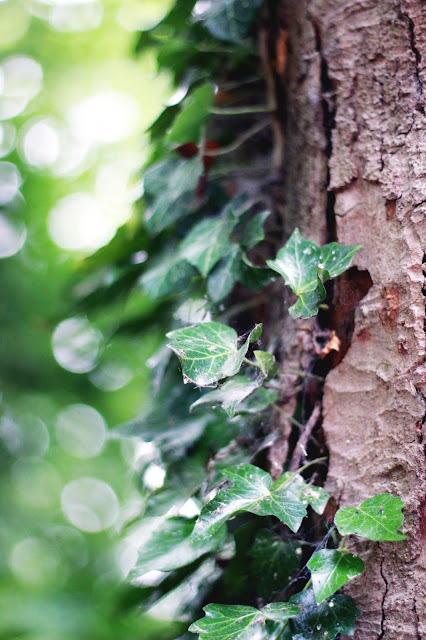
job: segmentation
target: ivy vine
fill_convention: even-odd
[[[267,299],[270,283],[280,276],[297,298],[289,311],[294,318],[313,318],[326,300],[326,282],[344,272],[360,247],[330,243],[320,247],[295,229],[283,247],[275,245],[279,223],[259,180],[269,172],[267,162],[255,164],[270,148],[271,105],[258,104],[265,92],[263,73],[254,40],[261,0],[218,0],[207,4],[203,15],[195,10],[195,0],[178,0],[160,24],[140,34],[137,50],[156,49],[159,69],[172,74],[179,91],[179,99],[165,108],[149,130],[151,154],[144,169],[143,221],[132,230],[121,229],[110,245],[87,260],[84,268],[101,275],[89,294],[79,299],[83,309],[141,288],[152,302],[148,318],[129,319],[115,331],[141,331],[155,324],[168,338],[151,360],[153,384],[151,412],[117,429],[119,436],[152,443],[153,451],[146,465],[154,463],[167,470],[164,485],[157,489],[144,488],[144,517],[159,516],[162,524],[142,546],[130,579],[138,605],[148,608],[190,580],[192,597],[184,598],[180,613],[192,622],[184,639],[197,633],[202,640],[289,639],[335,639],[340,633],[353,634],[358,610],[350,597],[335,593],[364,570],[364,562],[347,549],[347,536],[354,535],[373,541],[402,541],[402,500],[389,494],[374,496],[359,505],[338,510],[333,520],[323,515],[330,497],[324,488],[313,484],[312,470],[324,463],[324,458],[313,459],[295,471],[288,470],[275,481],[266,470],[262,453],[274,440],[268,428],[272,411],[280,408],[278,376],[289,372],[303,381],[317,376],[304,371],[289,371],[262,342],[262,323],[248,325],[241,315]],[[149,571],[161,572],[161,579],[152,585],[143,578]],[[298,429],[301,425],[298,414],[287,416]],[[179,359],[183,381],[172,353]],[[205,616],[192,623],[204,608]],[[188,514],[188,503],[197,513]]]

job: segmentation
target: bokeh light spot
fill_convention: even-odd
[[[45,454],[49,447],[50,439],[46,425],[37,416],[29,414],[13,415],[10,413],[5,413],[0,420],[0,437],[8,451],[13,455],[17,457],[40,457]]]
[[[50,212],[48,218],[48,228],[50,236],[59,247],[70,250],[77,250],[91,252],[106,244],[114,235],[115,227],[108,224],[104,216],[103,211],[98,201],[87,193],[77,193],[66,196],[58,202]]]
[[[61,499],[62,509],[65,516],[74,526],[84,531],[93,533],[101,531],[113,525],[117,519],[119,512],[119,506],[117,496],[111,487],[104,482],[96,478],[87,477],[85,478],[80,478],[69,483],[63,490]]]
[[[56,423],[56,436],[59,443],[62,448],[74,456],[80,458],[88,458],[98,455],[103,448],[106,436],[106,426],[103,418],[95,409],[87,405],[81,404],[75,404],[67,407],[59,413]]]
[[[15,255],[24,245],[26,238],[26,229],[24,224],[18,221],[12,220],[0,213],[0,258],[6,258]]]
[[[31,537],[23,540],[16,544],[12,551],[10,558],[10,564],[13,572],[17,578],[23,582],[33,586],[45,586],[58,582],[60,567],[60,560],[52,545],[41,539]]]
[[[0,157],[6,156],[14,149],[16,134],[16,130],[14,126],[9,123],[0,123]]]
[[[69,122],[76,136],[81,139],[94,143],[113,143],[127,138],[135,131],[140,121],[140,109],[136,99],[129,94],[113,91],[107,91],[83,100],[73,106],[69,112]]]
[[[57,361],[63,368],[76,373],[85,373],[91,371],[95,366],[97,357],[101,346],[102,338],[102,334],[90,324],[86,318],[82,317],[74,317],[61,322],[56,328],[52,337],[52,345],[54,356]]]
[[[16,495],[19,501],[28,507],[45,509],[53,507],[59,501],[59,497],[61,486],[61,482],[58,474],[55,468],[49,463],[44,460],[30,459],[17,460],[12,469],[12,479]]]
[[[97,0],[64,0],[63,2],[55,4],[52,8],[49,15],[49,23],[57,30],[63,32],[76,32],[96,29],[101,23],[103,15],[103,9],[101,3]]]
[[[20,174],[17,168],[13,163],[7,162],[0,162],[0,205],[4,205],[10,202],[18,194],[22,181]]]

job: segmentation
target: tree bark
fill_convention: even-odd
[[[361,613],[355,633],[356,640],[414,640],[426,638],[426,470],[424,427],[426,386],[423,277],[422,266],[426,244],[426,125],[424,88],[426,81],[426,4],[421,0],[289,0],[280,4],[280,18],[287,32],[289,59],[282,81],[284,96],[281,113],[284,135],[284,174],[282,178],[282,210],[286,234],[297,224],[303,233],[320,242],[335,239],[344,244],[363,244],[353,263],[357,266],[335,284],[331,325],[343,342],[339,362],[327,377],[323,399],[323,427],[330,456],[327,486],[340,506],[355,504],[376,493],[391,492],[401,496],[405,504],[405,543],[358,542],[355,546],[367,565],[364,575],[351,582],[346,591],[353,596]],[[299,327],[287,320],[283,352],[292,352],[285,344],[296,343]]]

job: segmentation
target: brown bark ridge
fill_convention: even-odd
[[[405,543],[356,542],[357,550],[366,562],[366,572],[347,587],[361,613],[355,633],[356,640],[426,640],[426,472],[424,420],[426,389],[423,276],[422,265],[426,244],[426,4],[421,0],[291,0],[281,3],[282,17],[288,31],[289,62],[283,83],[286,88],[284,124],[285,142],[284,200],[283,213],[290,227],[296,224],[315,240],[336,239],[343,244],[363,244],[354,262],[364,279],[353,326],[345,329],[338,311],[347,304],[348,282],[336,283],[334,294],[336,335],[349,331],[350,345],[340,364],[327,377],[323,401],[323,426],[330,455],[328,487],[341,506],[355,504],[372,495],[389,491],[401,496],[405,504]],[[372,284],[365,296],[365,276]],[[358,287],[356,276],[351,286]]]

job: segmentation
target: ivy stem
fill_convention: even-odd
[[[231,143],[218,149],[206,149],[202,152],[204,156],[213,157],[224,155],[232,152],[236,150],[252,137],[267,127],[271,126],[271,123],[269,119],[265,119],[248,129],[243,133],[239,136]]]
[[[235,305],[226,311],[215,318],[219,321],[226,319],[240,313],[257,306],[269,300],[269,298],[266,294],[262,294],[245,301]]]
[[[301,430],[303,430],[305,426],[294,418],[277,404],[276,403],[272,403],[272,407],[287,419]]]
[[[287,619],[284,624],[279,633],[276,637],[275,640],[279,640],[279,639],[282,635],[289,623],[289,619]]]
[[[292,371],[278,370],[278,374],[289,376],[295,376],[300,377],[317,380],[323,382],[324,382],[324,378],[320,376],[313,374],[312,374],[297,370],[293,372]]]
[[[235,107],[223,108],[213,107],[210,112],[215,115],[221,115],[225,116],[228,115],[240,115],[262,113],[270,113],[274,110],[270,106],[266,105],[251,105],[249,106]]]
[[[345,535],[342,540],[337,550],[338,551],[343,553],[348,551],[346,546],[348,535]]]
[[[292,482],[295,477],[300,474],[312,465],[317,464],[321,462],[324,462],[328,459],[325,457],[321,457],[310,461],[301,467],[296,471],[288,478],[281,483],[278,484],[279,480],[274,483],[274,490],[281,489],[288,484]]]
[[[302,591],[305,591],[311,586],[312,582],[312,578],[310,578],[307,582]]]
[[[249,359],[245,357],[243,358],[243,362],[249,365],[260,369],[261,368],[259,364],[256,362]]]

